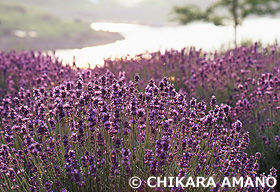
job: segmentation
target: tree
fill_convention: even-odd
[[[232,21],[234,29],[234,43],[237,47],[237,26],[242,24],[243,20],[250,15],[273,15],[277,14],[280,10],[280,0],[219,0],[212,4],[204,10],[201,10],[198,6],[194,5],[188,5],[181,7],[174,6],[172,13],[176,15],[175,20],[177,20],[184,25],[197,20],[201,20],[206,22],[210,22],[216,25],[225,25],[225,21],[228,20]],[[221,15],[217,14],[217,10],[224,10],[229,13],[225,15]]]

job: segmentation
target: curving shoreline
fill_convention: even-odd
[[[19,50],[44,50],[42,51],[61,49],[79,49],[79,48],[95,46],[108,44],[124,38],[123,36],[118,33],[112,32],[98,31],[94,31],[90,30],[85,32],[75,34],[70,36],[69,34],[59,37],[19,37],[7,34],[2,36],[0,40],[0,49],[7,51],[14,49]]]

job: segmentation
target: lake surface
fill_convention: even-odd
[[[72,63],[75,55],[77,65],[81,67],[88,67],[89,63],[93,68],[96,64],[100,66],[104,64],[103,58],[116,57],[120,57],[128,54],[132,56],[140,53],[157,51],[159,50],[164,51],[167,49],[177,49],[179,50],[185,47],[195,46],[197,48],[201,48],[205,51],[212,51],[223,48],[233,47],[233,37],[234,31],[232,26],[214,26],[213,24],[205,23],[194,23],[184,26],[168,26],[156,27],[136,24],[116,23],[92,23],[91,28],[95,30],[100,30],[113,32],[117,32],[124,36],[124,39],[106,45],[91,47],[87,47],[82,49],[62,50],[57,50],[56,55],[66,63]],[[273,43],[277,40],[280,41],[280,19],[270,18],[258,18],[254,19],[245,20],[242,26],[238,27],[238,42],[249,40],[254,42],[260,40],[264,44]]]

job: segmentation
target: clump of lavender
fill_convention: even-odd
[[[183,94],[178,93],[168,79],[164,77],[158,84],[153,80],[149,81],[143,93],[138,89],[139,77],[135,78],[135,82],[126,80],[125,73],[121,73],[117,79],[113,73],[108,71],[102,76],[97,75],[91,76],[91,82],[86,76],[80,75],[75,81],[71,80],[64,81],[56,86],[45,86],[34,88],[33,92],[22,88],[15,97],[7,94],[3,100],[0,107],[1,138],[0,159],[1,191],[8,191],[15,189],[22,191],[127,191],[132,190],[128,184],[129,178],[135,175],[146,181],[149,176],[177,176],[181,177],[212,176],[218,181],[225,176],[231,177],[248,176],[253,178],[257,176],[259,155],[249,156],[245,151],[250,141],[248,132],[243,132],[242,122],[237,121],[232,123],[228,115],[232,109],[227,105],[217,105],[214,95],[210,104],[193,98],[189,99]],[[143,183],[140,190],[151,190]],[[156,190],[169,190],[160,187]]]
[[[280,91],[279,77],[280,73],[279,69],[274,68],[273,73],[263,73],[258,77],[253,76],[249,78],[243,82],[240,82],[239,87],[243,87],[242,90],[236,90],[235,95],[237,99],[236,105],[232,113],[233,119],[239,118],[248,128],[250,132],[251,139],[251,143],[249,147],[250,151],[260,151],[262,154],[262,159],[260,162],[260,168],[262,172],[267,171],[272,167],[280,168],[279,159],[280,146],[279,143],[279,114],[280,104],[279,97]]]
[[[280,169],[279,149],[279,111],[280,107],[279,94],[279,72],[280,62],[279,45],[274,45],[266,47],[261,47],[256,43],[247,47],[241,47],[223,52],[208,53],[198,50],[193,47],[180,50],[166,50],[164,53],[160,52],[145,54],[141,54],[134,58],[122,58],[112,61],[109,59],[105,60],[105,66],[100,71],[109,69],[116,74],[121,70],[125,70],[128,78],[132,81],[136,72],[142,76],[138,83],[139,88],[143,90],[150,79],[153,78],[157,84],[165,75],[174,84],[174,88],[180,93],[185,95],[189,100],[193,97],[210,102],[212,94],[216,96],[217,103],[226,103],[233,107],[232,112],[230,115],[232,120],[239,120],[244,124],[242,131],[246,130],[250,132],[249,136],[251,140],[247,152],[253,155],[258,151],[262,153],[262,157],[260,161],[260,173],[264,172],[268,173],[270,168],[273,167]]]
[[[17,95],[21,88],[27,89],[31,89],[34,87],[39,88],[42,86],[55,86],[60,84],[65,81],[69,81],[77,78],[79,73],[85,77],[89,75],[87,70],[82,70],[75,66],[63,65],[61,60],[55,56],[55,54],[44,53],[40,51],[37,52],[33,51],[24,51],[18,52],[14,50],[8,52],[0,51],[0,102],[7,93],[13,97]],[[20,94],[19,99],[24,95]]]

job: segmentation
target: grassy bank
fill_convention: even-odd
[[[79,48],[87,46],[92,46],[104,44],[112,42],[122,38],[120,35],[115,33],[101,32],[94,31],[89,28],[89,24],[81,21],[72,19],[66,20],[45,12],[35,7],[29,7],[16,3],[6,3],[0,2],[0,19],[1,23],[0,28],[0,49],[6,50],[15,49],[39,49],[44,50],[70,48]]]

